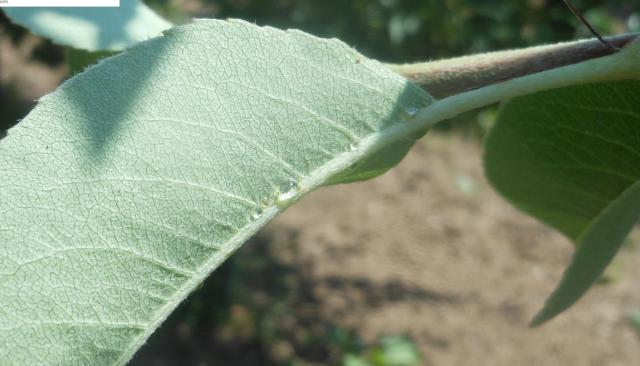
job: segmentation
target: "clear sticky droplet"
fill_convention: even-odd
[[[260,202],[260,206],[264,208],[268,207],[272,205],[274,200],[274,196],[272,195],[271,197],[267,197],[263,198]]]
[[[405,109],[405,113],[410,117],[412,118],[416,117],[419,111],[419,108],[413,107],[409,107]]]
[[[278,203],[281,204],[286,202],[290,200],[296,196],[298,192],[298,182],[293,179],[289,179],[280,187],[279,191],[280,193],[277,199]]]
[[[355,151],[357,149],[357,145],[354,143],[353,143],[349,146],[349,150],[351,151]]]
[[[264,212],[262,208],[256,208],[252,211],[251,215],[251,219],[253,220],[256,220],[260,218]]]

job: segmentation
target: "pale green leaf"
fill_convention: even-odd
[[[58,44],[91,51],[117,51],[131,46],[141,41],[157,36],[164,30],[170,28],[172,24],[155,13],[139,0],[121,0],[121,7],[105,8],[93,8],[89,7],[73,8],[66,8],[62,7],[52,8],[9,7],[2,8],[12,21],[30,30],[34,33],[47,38]]]
[[[485,166],[488,178],[498,191],[518,207],[562,232],[577,244],[576,252],[559,286],[531,324],[537,325],[553,317],[575,303],[601,275],[640,216],[640,82],[636,81],[621,82],[570,87],[517,98],[507,103],[501,110],[497,121],[486,142]]]
[[[66,82],[54,93],[42,99],[34,110],[0,142],[0,263],[0,360],[8,365],[124,364],[168,314],[207,276],[258,229],[293,202],[367,156],[403,139],[414,127],[406,112],[431,104],[432,100],[424,91],[336,40],[322,40],[297,31],[284,32],[239,21],[201,21],[168,30],[163,36],[141,44],[104,61]]]

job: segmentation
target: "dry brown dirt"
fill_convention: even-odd
[[[358,331],[368,342],[387,334],[408,334],[416,341],[428,365],[640,365],[640,337],[627,320],[628,315],[640,308],[640,252],[630,244],[619,254],[614,266],[616,280],[593,288],[584,299],[566,313],[540,328],[528,329],[528,322],[556,284],[572,253],[572,245],[560,235],[520,213],[494,193],[483,178],[480,142],[451,135],[432,135],[420,142],[399,166],[382,177],[368,182],[321,189],[291,208],[267,227],[267,231],[296,231],[296,254],[291,262],[308,278],[320,317]]]

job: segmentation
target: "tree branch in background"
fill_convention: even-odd
[[[595,30],[595,29],[587,20],[583,15],[573,4],[570,0],[562,0],[565,4],[574,15],[582,24],[586,26],[591,33],[601,42],[614,50],[619,51],[617,50],[621,50],[615,46],[611,44],[605,39],[601,36],[599,32]]]

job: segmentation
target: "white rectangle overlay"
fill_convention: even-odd
[[[0,7],[120,7],[120,0],[0,0]]]

